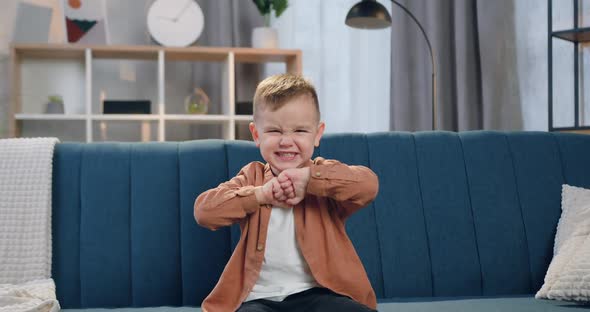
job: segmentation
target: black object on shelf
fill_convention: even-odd
[[[236,114],[239,115],[252,115],[253,113],[253,102],[251,101],[244,101],[242,102],[237,102],[236,105]]]
[[[590,126],[580,124],[580,79],[579,74],[580,58],[583,57],[580,53],[580,43],[586,42],[590,41],[590,27],[583,28],[579,27],[579,0],[573,0],[573,28],[559,31],[553,31],[553,15],[552,10],[553,0],[548,0],[548,131],[564,131],[589,130]],[[572,57],[574,58],[574,66],[573,70],[574,80],[574,121],[573,125],[562,127],[555,127],[553,117],[553,39],[559,39],[571,42],[573,45]]]
[[[151,101],[147,100],[105,100],[103,103],[103,113],[106,114],[151,114]]]

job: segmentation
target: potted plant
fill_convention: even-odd
[[[270,28],[270,21],[273,10],[276,18],[280,17],[287,8],[288,6],[288,0],[253,0],[259,12],[264,18],[264,27],[255,27],[252,34],[252,46],[255,48],[278,48],[278,35],[276,29]]]

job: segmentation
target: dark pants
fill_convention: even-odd
[[[250,301],[243,303],[237,312],[269,312],[308,311],[313,312],[328,311],[351,312],[373,312],[370,308],[353,300],[348,297],[337,294],[326,288],[314,288],[288,296],[282,302],[278,302],[262,299]]]

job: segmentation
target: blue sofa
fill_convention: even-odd
[[[540,287],[551,258],[556,225],[560,216],[561,184],[590,187],[590,136],[563,133],[482,131],[458,133],[439,132],[326,135],[315,154],[349,163],[370,166],[380,178],[380,191],[374,203],[351,217],[347,223],[347,229],[379,298],[379,311],[573,311],[586,308],[572,303],[533,299],[534,294]],[[238,229],[234,227],[213,232],[198,226],[193,218],[193,202],[200,193],[232,177],[248,162],[261,158],[252,142],[211,140],[176,143],[61,143],[55,149],[53,179],[53,277],[56,283],[58,299],[65,311],[101,311],[105,308],[117,308],[121,311],[194,311],[214,286],[238,239]]]

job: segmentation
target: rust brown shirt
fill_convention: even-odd
[[[345,230],[345,220],[354,212],[367,205],[375,198],[378,191],[378,178],[369,168],[361,166],[350,166],[334,160],[327,160],[320,157],[308,163],[311,175],[304,200],[293,207],[297,243],[317,283],[335,292],[349,297],[371,308],[376,310],[376,297],[363,266]],[[256,282],[263,262],[268,225],[272,208],[267,205],[259,205],[254,194],[254,187],[263,185],[274,177],[269,165],[258,162],[252,162],[244,167],[237,176],[215,188],[202,193],[196,200],[194,207],[195,218],[199,224],[213,230],[239,222],[241,230],[241,237],[215,288],[202,303],[203,312],[235,311],[248,295]]]

